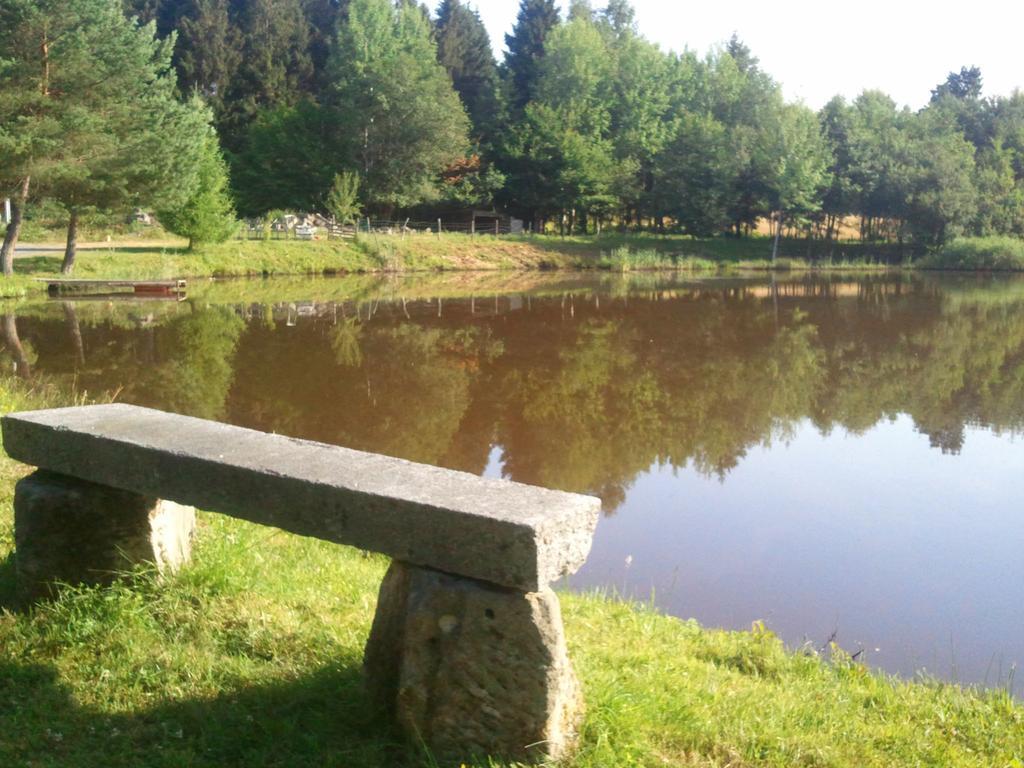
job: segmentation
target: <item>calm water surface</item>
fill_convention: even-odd
[[[82,301],[22,305],[4,318],[5,370],[65,389],[475,472],[601,496],[605,511],[588,564],[570,581],[573,588],[607,587],[711,626],[745,628],[760,619],[792,645],[826,646],[830,638],[880,668],[910,676],[920,670],[959,681],[1005,685],[1024,653],[1024,283],[1007,279],[725,280],[690,282],[646,275],[632,279],[466,275],[442,281],[325,280],[232,283],[207,287],[184,302]]]

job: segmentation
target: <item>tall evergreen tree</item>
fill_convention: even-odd
[[[158,42],[153,25],[140,26],[124,16],[120,0],[14,0],[4,7],[4,29],[0,49],[11,62],[7,71],[17,75],[16,81],[2,84],[3,100],[22,101],[17,113],[0,115],[0,136],[19,136],[16,151],[0,160],[0,176],[18,175],[26,181],[31,178],[38,192],[64,204],[69,212],[68,242],[62,271],[70,272],[75,260],[78,215],[84,209],[120,210],[132,204],[172,201],[188,194],[196,181],[198,145],[206,129],[207,111],[196,103],[179,103],[170,59],[173,40]]]
[[[54,35],[59,39],[83,23],[91,9],[86,2],[51,20],[48,7],[31,0],[11,0],[0,5],[0,197],[10,197],[12,217],[6,231],[0,255],[5,276],[11,274],[24,211],[29,199],[34,173],[59,141],[59,126],[54,116],[57,106],[50,83],[50,53]]]
[[[221,153],[216,133],[210,128],[201,147],[198,169],[197,182],[191,194],[177,206],[164,209],[158,212],[158,219],[167,230],[189,239],[189,250],[194,249],[196,245],[224,242],[236,231],[237,223],[233,204],[228,191],[228,179],[227,166]]]
[[[225,101],[237,75],[242,56],[241,48],[243,42],[240,31],[233,23],[229,15],[230,0],[194,0],[191,9],[179,22],[175,55],[181,89],[186,92],[197,91],[214,110],[218,116],[225,112]]]
[[[488,34],[477,12],[459,0],[442,0],[438,10],[435,34],[439,61],[449,74],[472,123],[474,136],[477,141],[485,141],[489,138],[498,119],[498,73]]]
[[[243,41],[241,64],[228,92],[227,107],[220,120],[222,143],[231,151],[236,151],[243,143],[246,130],[260,110],[277,106],[295,104],[311,89],[314,73],[309,48],[309,30],[301,0],[246,0],[243,11],[235,18]]]
[[[636,34],[635,10],[628,0],[608,0],[608,4],[601,12],[601,17],[617,36],[629,33]]]
[[[931,101],[935,102],[946,96],[964,100],[977,100],[981,97],[983,82],[982,74],[979,67],[961,67],[960,73],[952,72],[947,76],[947,80],[931,91]]]
[[[312,89],[314,93],[320,92],[326,84],[326,70],[332,41],[339,22],[347,11],[348,0],[303,0],[303,8],[309,31],[309,42],[308,46],[309,56],[313,71]]]
[[[509,102],[514,111],[520,114],[525,106],[533,97],[539,74],[539,62],[544,57],[545,43],[550,32],[559,24],[559,14],[554,0],[521,0],[516,23],[512,33],[505,36],[507,51],[504,64],[508,75]]]
[[[119,0],[21,0],[35,5],[36,30],[45,35],[32,60],[37,67],[36,85],[45,108],[49,139],[44,158],[33,159],[34,175],[43,194],[63,204],[69,211],[68,239],[62,271],[70,273],[75,261],[78,216],[84,209],[122,210],[134,204],[175,203],[190,194],[196,183],[200,146],[207,131],[208,112],[198,102],[179,103],[171,60],[172,40],[155,40],[153,25],[140,26],[125,17]],[[53,31],[66,22],[63,14],[72,7],[83,14],[57,38]]]

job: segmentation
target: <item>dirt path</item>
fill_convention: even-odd
[[[102,241],[80,242],[77,247],[79,251],[92,250],[120,250],[130,248],[141,248],[158,250],[164,248],[178,248],[186,246],[186,241],[180,240],[167,239],[165,240],[121,240],[109,242]],[[65,243],[18,243],[15,258],[25,258],[56,253],[61,255],[65,249]]]

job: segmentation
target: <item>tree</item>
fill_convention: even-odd
[[[231,177],[236,204],[242,216],[260,216],[270,210],[314,210],[319,208],[331,185],[334,175],[344,160],[345,146],[337,135],[337,127],[330,111],[308,100],[304,100],[293,106],[282,106],[260,113],[248,131],[246,145],[240,153],[231,156]]]
[[[13,261],[25,208],[28,202],[34,179],[38,184],[38,174],[56,152],[63,139],[59,116],[66,87],[63,80],[65,73],[58,63],[76,52],[81,53],[81,45],[76,43],[81,28],[88,25],[91,17],[102,4],[85,0],[76,4],[57,0],[11,0],[0,5],[0,196],[11,196],[12,220],[8,226],[2,248],[3,273],[9,276],[13,271]],[[80,74],[87,63],[80,61],[76,64]]]
[[[740,39],[736,33],[733,34],[726,45],[725,51],[736,64],[740,72],[744,74],[755,73],[759,71],[759,59],[753,55],[751,49],[744,43]]]
[[[544,168],[553,161],[557,170],[554,176],[544,180],[553,185],[551,207],[569,216],[571,230],[578,219],[583,223],[588,212],[607,213],[616,203],[615,187],[620,175],[609,139],[612,66],[605,40],[591,19],[580,17],[556,29],[549,38],[536,87],[536,99],[526,108],[526,122],[533,134],[531,152],[537,159],[539,168]],[[536,180],[527,179],[528,184],[537,184]]]
[[[195,182],[199,145],[209,115],[198,102],[182,104],[175,97],[175,80],[169,63],[173,41],[157,42],[152,25],[142,26],[124,17],[119,0],[13,0],[5,9],[3,48],[12,63],[7,70],[19,78],[10,91],[2,90],[19,107],[13,116],[6,116],[1,134],[20,136],[15,152],[2,162],[9,170],[21,175],[26,199],[29,177],[38,192],[63,203],[69,212],[68,240],[62,272],[70,272],[75,260],[78,217],[83,208],[115,210],[140,202],[175,201],[187,196]]]
[[[489,140],[499,118],[498,73],[488,34],[477,11],[471,9],[460,0],[442,0],[438,13],[435,32],[438,60],[448,73],[472,123],[474,139],[478,142]]]
[[[853,116],[853,110],[841,96],[836,96],[826,104],[819,114],[822,133],[829,150],[830,162],[827,173],[827,187],[822,198],[822,211],[825,218],[825,239],[831,241],[839,229],[839,225],[843,218],[856,210],[856,188],[851,177],[851,135]]]
[[[174,233],[189,239],[189,250],[194,249],[196,245],[224,242],[237,230],[237,223],[234,207],[228,189],[229,184],[227,166],[222,156],[215,132],[210,129],[203,145],[199,163],[197,184],[190,197],[178,207],[158,212],[158,219],[165,228]]]
[[[770,198],[776,221],[776,228],[772,259],[776,258],[780,232],[785,222],[795,217],[805,216],[820,209],[822,195],[827,177],[828,152],[815,114],[804,105],[785,105],[779,113],[774,145],[768,151],[775,159],[775,172],[770,182]]]
[[[60,142],[50,149],[38,175],[43,193],[66,206],[69,213],[68,238],[62,271],[69,274],[75,263],[79,214],[85,209],[120,210],[143,203],[172,208],[185,200],[195,188],[203,143],[208,133],[209,112],[196,98],[183,104],[177,100],[174,70],[170,67],[173,41],[158,41],[152,25],[141,26],[123,16],[118,0],[96,0],[88,18],[53,45],[46,60],[50,91],[61,94],[54,117],[59,128]]]
[[[164,38],[178,37],[173,58],[182,90],[187,93],[198,90],[213,110],[222,145],[232,153],[242,151],[249,128],[261,111],[294,104],[311,96],[322,85],[328,42],[339,8],[333,0],[124,0],[129,12],[146,21],[155,20],[158,34]]]
[[[730,181],[735,172],[731,168],[732,156],[726,127],[710,115],[687,113],[679,120],[673,139],[658,156],[658,189],[660,210],[674,218],[688,234],[701,237],[711,236],[726,229],[730,222],[728,204],[730,197]]]
[[[505,62],[509,92],[509,102],[516,114],[521,115],[526,105],[534,96],[535,85],[539,76],[539,62],[544,56],[547,37],[559,24],[559,14],[554,0],[521,0],[515,27],[512,33],[505,36],[507,51]]]
[[[644,210],[653,213],[656,157],[671,137],[674,127],[672,116],[672,100],[674,61],[655,45],[636,35],[628,21],[633,10],[621,2],[617,10],[609,8],[605,13],[615,10],[619,17],[606,18],[602,24],[610,39],[608,44],[614,69],[611,79],[609,139],[613,142],[616,159],[637,169],[636,175],[622,191],[621,205],[624,209],[624,220],[638,220]]]
[[[440,172],[463,155],[468,147],[466,114],[443,67],[439,65],[429,23],[417,7],[404,4],[396,8],[387,0],[351,0],[346,20],[341,23],[330,64],[331,84],[325,97],[342,160],[334,170],[351,170],[360,173],[363,203],[387,215],[397,207],[414,205],[440,196]]]
[[[601,12],[601,17],[617,37],[627,34],[636,35],[635,11],[628,0],[608,0],[608,4]]]
[[[221,117],[227,109],[227,100],[241,65],[243,40],[239,29],[230,16],[230,0],[194,0],[188,14],[183,16],[177,24],[178,31],[175,57],[181,88],[187,92],[197,91],[213,109],[216,116]]]
[[[981,97],[983,81],[980,68],[964,66],[959,73],[950,72],[945,81],[932,90],[931,101],[936,102],[945,96],[951,96],[958,99],[967,100],[976,100]]]
[[[246,0],[233,23],[240,31],[242,46],[241,63],[228,88],[226,110],[218,116],[222,142],[231,151],[238,151],[243,145],[248,128],[261,110],[284,105],[294,105],[310,91],[314,78],[313,63],[309,50],[309,27],[300,0]]]
[[[357,173],[346,171],[335,175],[333,183],[326,200],[326,207],[329,213],[340,223],[347,224],[355,222],[360,213],[360,206],[358,198],[360,180]]]
[[[917,240],[932,245],[941,245],[951,236],[962,233],[976,213],[976,189],[974,185],[975,166],[973,145],[963,136],[955,122],[949,120],[941,113],[926,110],[914,117],[908,128],[908,149],[909,183],[906,198],[906,219],[908,227]]]
[[[870,240],[885,235],[890,231],[899,231],[906,212],[906,205],[910,184],[910,163],[907,127],[911,117],[907,110],[899,111],[892,99],[880,91],[865,91],[854,100],[849,129],[849,167],[850,179],[856,198],[856,211],[861,217],[861,238]]]

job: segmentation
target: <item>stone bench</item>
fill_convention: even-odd
[[[152,562],[163,572],[180,567],[189,557],[197,507],[303,535],[383,553],[394,558],[382,585],[364,660],[368,688],[407,732],[445,760],[485,754],[535,761],[559,758],[571,748],[583,702],[567,655],[559,605],[549,583],[578,569],[588,555],[601,504],[598,499],[523,485],[133,406],[114,404],[10,414],[2,418],[3,444],[10,457],[40,469],[18,483],[15,495],[15,544],[19,590],[30,600],[46,596],[62,583],[105,583],[135,563]]]

